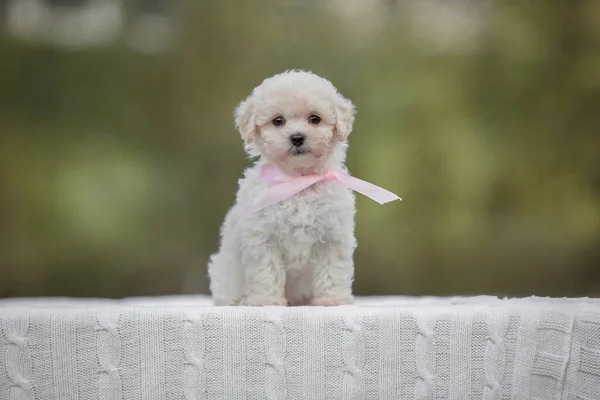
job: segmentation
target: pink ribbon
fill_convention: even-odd
[[[261,166],[260,179],[267,184],[267,188],[254,201],[251,208],[252,213],[289,198],[307,188],[318,182],[325,181],[337,181],[346,187],[364,195],[381,204],[384,204],[396,200],[402,200],[397,195],[385,189],[360,179],[351,176],[347,174],[332,170],[328,170],[323,174],[296,175],[296,176],[284,174],[274,164],[265,164]]]

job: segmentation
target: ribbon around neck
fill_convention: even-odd
[[[251,212],[255,212],[287,199],[318,182],[325,181],[336,181],[348,188],[364,195],[381,204],[397,200],[402,200],[399,196],[383,188],[341,172],[332,170],[328,170],[321,174],[316,173],[307,175],[289,175],[282,172],[273,164],[262,164],[260,174],[260,179],[267,184],[267,188],[258,196],[254,200],[251,208]]]

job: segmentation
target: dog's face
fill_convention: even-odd
[[[296,95],[288,91],[283,91],[274,96],[267,97],[257,112],[256,120],[257,128],[256,145],[260,152],[267,160],[281,166],[296,170],[309,169],[323,161],[329,154],[334,143],[334,130],[336,121],[333,106],[329,102],[317,99],[314,93],[305,93]]]
[[[289,172],[293,171],[307,173],[321,168],[330,157],[336,145],[346,140],[352,128],[354,117],[354,107],[350,101],[341,96],[330,82],[311,73],[305,72],[291,71],[269,78],[256,88],[251,95],[238,106],[235,114],[236,124],[251,154],[259,154],[270,162]]]

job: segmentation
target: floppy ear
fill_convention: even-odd
[[[240,133],[243,140],[247,143],[251,143],[256,133],[256,129],[257,129],[255,121],[256,117],[254,110],[254,106],[250,97],[248,97],[237,106],[234,112],[234,116],[235,124],[237,129]]]
[[[351,132],[352,131],[355,118],[355,107],[351,101],[347,99],[340,95],[338,95],[335,105],[335,110],[336,122],[334,128],[334,133],[337,138],[342,142],[346,140]]]

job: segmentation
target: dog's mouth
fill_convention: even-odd
[[[305,147],[298,147],[292,146],[288,151],[289,154],[293,156],[300,156],[309,153],[309,149]]]

